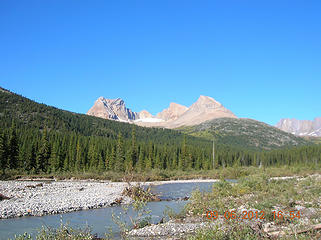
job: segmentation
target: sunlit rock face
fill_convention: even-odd
[[[304,120],[290,119],[288,118],[282,119],[277,123],[276,127],[282,130],[296,135],[303,136],[312,136],[317,137],[321,136],[321,117],[316,117],[313,121],[309,120]]]

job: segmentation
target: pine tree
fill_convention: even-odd
[[[78,137],[76,151],[76,155],[75,170],[78,172],[82,170],[84,166],[83,165],[83,155],[82,157],[83,150],[81,145],[81,141],[80,139],[82,138]]]
[[[189,169],[193,169],[194,165],[195,165],[194,160],[191,153],[190,153],[186,155],[186,167]]]
[[[177,152],[176,149],[172,156],[171,170],[172,169],[177,169],[178,167],[178,163]]]
[[[27,166],[28,152],[28,147],[27,142],[29,142],[25,140],[21,146],[20,145],[19,152],[19,160],[20,166],[23,170],[27,170]]]
[[[109,166],[110,168],[110,154],[108,150],[107,150],[105,154],[105,170],[108,170],[106,171],[110,170]]]
[[[2,173],[5,174],[5,170],[7,167],[7,153],[6,138],[4,133],[1,133],[0,136],[0,168],[2,169]]]
[[[126,172],[132,172],[133,168],[132,159],[132,151],[130,150],[126,152],[125,157],[125,168]]]
[[[131,150],[131,157],[130,168],[132,169],[136,165],[138,156],[137,152],[136,139],[136,133],[135,126],[133,126],[132,133]]]
[[[60,159],[59,152],[59,142],[56,140],[53,145],[49,160],[49,164],[51,168],[52,173],[53,172],[57,172],[59,168]]]
[[[36,150],[34,145],[32,144],[30,152],[30,155],[28,156],[27,171],[32,173],[32,174],[36,173],[36,167],[37,169],[36,162]]]
[[[195,170],[200,170],[201,168],[201,160],[200,156],[198,156],[195,163],[195,168],[194,166]]]
[[[108,165],[109,170],[115,170],[116,154],[115,148],[113,145],[109,160]]]
[[[18,141],[16,133],[16,127],[14,121],[10,129],[9,141],[8,146],[9,151],[8,152],[8,164],[10,169],[14,169],[18,168],[19,165],[18,160],[18,156],[19,150]]]
[[[105,169],[105,164],[103,158],[101,154],[99,154],[98,157],[98,170],[99,172],[103,172]]]
[[[146,165],[146,169],[150,169],[154,168],[154,150],[155,150],[153,145],[151,141],[149,144],[149,151],[148,158],[147,162],[145,159]]]
[[[76,158],[76,149],[77,141],[76,137],[77,138],[76,134],[73,133],[70,139],[68,149],[67,153],[68,151],[69,166],[70,170],[73,170],[75,166]]]
[[[144,159],[145,165],[145,170],[151,170],[152,168],[152,159],[149,157],[145,157],[145,161]]]
[[[138,161],[137,168],[140,172],[143,172],[145,168],[144,154],[143,149],[141,146],[140,148]]]
[[[63,170],[66,172],[70,170],[69,158],[67,154],[66,154],[63,165]]]
[[[170,157],[168,145],[166,144],[163,149],[161,155],[161,160],[160,158],[161,164],[161,168],[163,169],[167,169],[170,165],[171,160],[169,159]]]
[[[162,169],[161,157],[160,156],[159,152],[157,152],[155,160],[155,164],[154,168],[158,169]]]
[[[124,164],[125,160],[123,146],[123,141],[121,132],[120,134],[119,132],[118,137],[116,151],[116,155],[115,170],[118,172],[122,172],[126,169],[125,168]]]
[[[41,141],[41,144],[36,158],[37,168],[38,171],[47,172],[48,166],[48,162],[50,155],[50,149],[46,130],[44,130]]]
[[[69,165],[67,155],[68,138],[69,137],[65,134],[63,137],[62,142],[60,148],[59,166],[58,169],[62,171],[63,171],[67,170],[64,168],[67,167],[67,169],[69,169]],[[66,159],[67,157],[67,162],[65,161]],[[66,165],[65,164],[66,162]]]
[[[98,155],[98,151],[96,143],[93,141],[91,141],[89,148],[88,154],[89,164],[91,170],[97,170],[99,160],[98,157],[99,157]]]
[[[178,168],[181,170],[186,170],[187,164],[186,165],[187,157],[186,140],[186,136],[184,135],[182,146],[181,152],[179,156]]]

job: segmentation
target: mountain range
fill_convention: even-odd
[[[254,120],[238,118],[213,99],[208,97],[202,96],[193,104],[188,108],[181,105],[172,103],[169,107],[153,117],[147,110],[136,113],[127,108],[123,100],[119,99],[110,100],[102,98],[97,99],[95,106],[91,110],[96,112],[101,117],[97,117],[81,114],[74,113],[48,106],[44,104],[40,104],[4,89],[0,87],[0,130],[5,129],[9,129],[13,121],[18,127],[24,131],[36,131],[37,134],[45,129],[49,129],[60,134],[67,134],[71,133],[78,134],[85,136],[94,136],[113,139],[116,140],[120,133],[125,139],[130,139],[133,126],[127,122],[138,124],[160,124],[172,126],[180,126],[182,123],[190,125],[182,125],[174,130],[155,128],[149,128],[137,126],[136,131],[137,140],[147,143],[151,142],[173,145],[180,145],[184,135],[187,136],[188,142],[192,143],[202,149],[211,146],[211,141],[215,138],[217,142],[234,148],[260,150],[267,150],[280,148],[288,146],[300,146],[313,143],[308,139],[305,139],[280,130],[275,127]],[[29,132],[25,136],[33,136]],[[220,118],[225,115],[231,116]]]
[[[195,126],[208,121],[221,118],[226,118],[237,119],[236,115],[225,107],[220,103],[211,97],[201,95],[196,102],[189,107],[173,102],[165,109],[154,116],[146,110],[142,110],[141,112],[134,112],[130,109],[126,107],[125,102],[121,98],[113,99],[107,99],[103,97],[99,97],[87,113],[89,115],[111,120],[132,123],[141,126],[149,127],[178,128],[191,126]],[[280,120],[275,127],[285,132],[300,136],[321,137],[321,117],[316,117],[313,121],[307,120],[301,120],[285,118]]]
[[[138,113],[126,108],[125,103],[121,98],[113,99],[108,99],[101,97],[97,99],[92,108],[86,114],[107,119],[120,121],[134,123],[141,126],[153,127],[155,126],[167,128],[177,128],[183,126],[191,126],[199,124],[212,119],[221,118],[237,118],[232,112],[224,107],[221,103],[210,97],[201,95],[195,103],[188,107],[175,103],[170,103],[169,107],[154,116],[146,110],[144,110]]]
[[[277,123],[276,127],[286,132],[287,132],[300,136],[304,136],[321,137],[321,117],[316,117],[313,121],[309,120],[298,120],[293,118],[291,119],[288,118],[282,119]]]

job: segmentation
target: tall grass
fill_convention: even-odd
[[[262,168],[250,166],[251,167],[232,167],[220,168],[212,170],[188,170],[184,171],[180,170],[167,170],[153,169],[149,171],[141,172],[133,172],[121,173],[113,171],[97,172],[81,172],[75,173],[67,172],[51,174],[37,174],[39,175],[22,174],[17,171],[9,171],[4,175],[0,176],[0,179],[5,180],[3,179],[10,180],[20,178],[55,178],[59,180],[64,179],[69,179],[73,178],[78,179],[85,179],[108,180],[117,182],[122,181],[127,181],[129,177],[131,181],[151,181],[193,179],[238,179],[246,176],[259,175],[265,174],[270,177],[301,175],[305,176],[321,172],[320,167],[312,166],[301,166],[286,166]]]

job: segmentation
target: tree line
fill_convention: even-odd
[[[174,143],[155,143],[151,141],[138,141],[136,137],[136,126],[132,125],[131,136],[125,139],[120,131],[116,139],[99,136],[86,136],[73,132],[61,132],[45,128],[41,130],[34,128],[18,127],[13,120],[10,128],[0,129],[0,166],[3,174],[6,170],[14,169],[24,173],[32,174],[47,173],[76,172],[102,172],[106,171],[127,172],[142,172],[154,169],[185,170],[209,170],[214,168],[236,166],[257,166],[306,165],[321,165],[321,145],[313,145],[267,151],[254,151],[243,149],[237,149],[227,145],[216,144],[215,153],[215,159],[212,158],[212,149],[211,144],[203,145],[195,145],[194,142],[190,143],[186,135],[182,135],[180,141]]]

